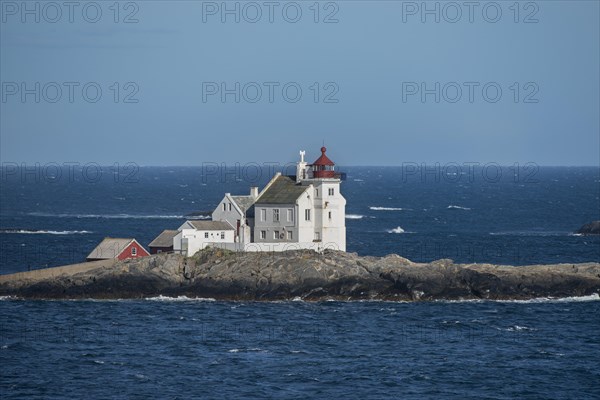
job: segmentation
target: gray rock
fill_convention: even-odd
[[[575,232],[579,234],[590,235],[600,235],[600,221],[594,221],[592,222],[584,225]]]
[[[237,253],[214,249],[207,249],[188,259],[176,254],[160,254],[140,259],[117,262],[89,263],[0,276],[0,296],[10,295],[25,298],[94,298],[103,299],[126,298],[141,298],[160,295],[214,298],[225,300],[279,300],[300,297],[306,300],[339,299],[370,299],[416,301],[444,299],[525,299],[539,297],[557,297],[589,295],[600,292],[600,263],[594,263],[521,266],[517,267],[485,264],[456,264],[451,260],[446,259],[428,263],[415,263],[396,255],[381,257],[361,257],[354,253],[330,251],[320,254],[309,251],[290,251],[282,253]]]

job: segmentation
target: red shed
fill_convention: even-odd
[[[107,237],[87,256],[86,261],[94,261],[115,258],[119,260],[129,259],[133,259],[150,255],[134,238],[109,238]]]

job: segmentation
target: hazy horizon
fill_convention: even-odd
[[[203,162],[262,162],[279,158],[295,161],[300,148],[316,159],[323,140],[336,164],[397,166],[404,162],[493,162],[504,165],[531,162],[541,166],[600,166],[600,2],[581,1],[474,2],[473,9],[460,2],[406,2],[372,1],[274,2],[273,10],[259,2],[225,2],[155,1],[83,3],[71,10],[60,3],[2,1],[0,48],[0,161],[32,164],[75,160],[110,165],[117,163],[194,166]]]

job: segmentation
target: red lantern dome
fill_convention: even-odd
[[[326,147],[321,147],[321,156],[311,165],[313,173],[313,178],[335,178],[335,173],[334,168],[335,164],[326,156]]]

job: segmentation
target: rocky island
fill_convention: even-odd
[[[593,221],[580,227],[576,232],[577,234],[588,235],[600,235],[600,220],[598,221]]]
[[[359,300],[363,299],[405,301],[477,299],[526,299],[542,297],[561,297],[595,295],[600,294],[600,263],[511,266],[484,264],[457,264],[448,259],[425,263],[416,263],[397,255],[381,257],[365,256],[337,251],[326,251],[321,254],[307,250],[268,253],[252,252],[238,253],[220,249],[208,248],[188,258],[175,254],[160,254],[133,260],[106,260],[0,276],[0,295],[31,299],[130,299],[156,296],[212,298],[220,300],[288,300],[299,298],[309,301],[328,300]]]

